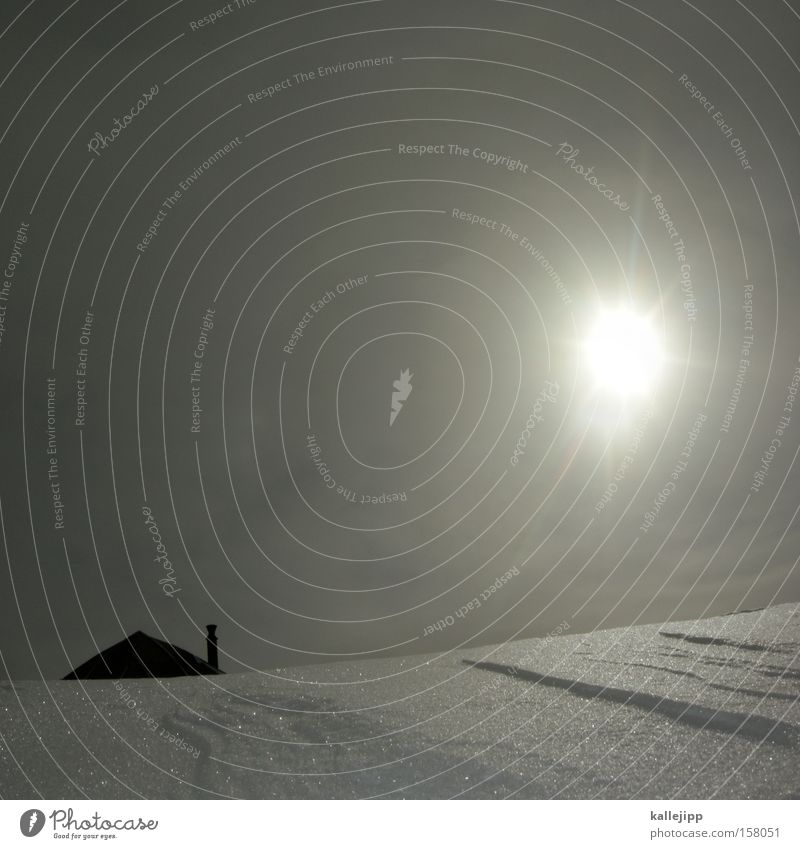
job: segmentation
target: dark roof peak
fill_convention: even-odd
[[[220,674],[222,670],[188,651],[144,632],[137,630],[85,662],[65,676],[64,680],[88,679],[145,678],[160,678],[190,675],[207,675]]]

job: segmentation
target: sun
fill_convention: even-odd
[[[594,378],[597,390],[605,390],[622,397],[643,396],[650,394],[656,384],[664,359],[661,336],[648,317],[637,313],[628,307],[622,307],[611,310],[605,309],[599,313],[584,344],[584,353],[588,367]]]

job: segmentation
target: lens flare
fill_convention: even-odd
[[[585,342],[584,352],[589,369],[595,380],[597,389],[609,391],[623,397],[650,395],[658,379],[664,362],[664,354],[659,333],[653,326],[650,319],[626,307],[612,310],[603,310],[597,318]]]

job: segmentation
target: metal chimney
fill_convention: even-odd
[[[206,626],[207,628],[207,636],[206,640],[207,646],[207,660],[210,665],[215,668],[218,668],[218,655],[216,629],[217,625],[210,624]]]

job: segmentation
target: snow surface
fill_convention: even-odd
[[[126,680],[122,694],[112,682],[5,682],[0,688],[0,791],[4,798],[325,798],[388,797],[545,798],[800,798],[800,604],[787,605],[710,619],[529,640],[438,655],[423,655],[201,678]]]

